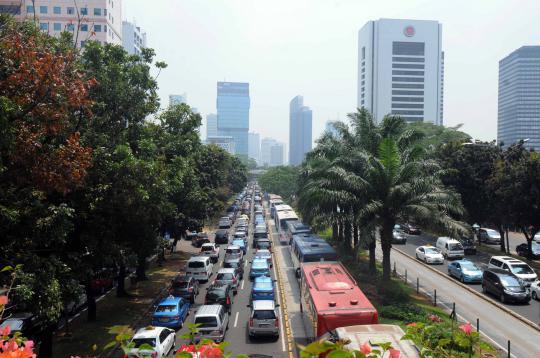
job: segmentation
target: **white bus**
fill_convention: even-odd
[[[276,229],[280,242],[281,243],[288,243],[288,239],[286,234],[287,228],[287,221],[298,221],[298,217],[293,210],[289,210],[285,211],[276,211],[275,221]]]

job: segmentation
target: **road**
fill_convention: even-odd
[[[482,298],[462,288],[457,280],[445,278],[427,268],[425,264],[393,250],[391,260],[395,261],[398,273],[403,275],[406,269],[409,282],[416,283],[416,278],[420,279],[421,290],[429,294],[433,294],[435,288],[437,292],[437,301],[449,308],[455,303],[457,313],[461,319],[476,324],[476,320],[480,319],[480,330],[493,344],[501,349],[506,349],[508,340],[511,340],[511,352],[514,357],[538,357],[540,350],[540,333],[528,325],[497,307],[488,303]],[[539,302],[531,302],[531,305],[505,305],[510,309],[520,313],[530,320],[539,323]],[[396,248],[414,256],[414,250],[417,246],[429,243],[434,244],[431,238],[426,236],[409,236],[407,245],[395,245]],[[480,253],[478,257],[468,256],[481,266],[487,256]],[[447,264],[430,266],[447,275]],[[480,285],[469,285],[476,290],[480,292]]]

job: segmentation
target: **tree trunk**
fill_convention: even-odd
[[[358,226],[359,225],[355,224],[353,226],[353,245],[356,250],[359,245],[359,237]],[[358,257],[354,258],[357,259],[358,259]]]
[[[347,249],[351,249],[352,248],[351,243],[351,223],[347,220],[345,220],[345,230],[344,228],[345,234],[345,246]]]
[[[383,223],[380,237],[381,243],[381,247],[383,255],[383,260],[382,264],[383,268],[383,280],[388,281],[391,277],[391,251],[392,243],[391,245],[393,228],[396,222],[387,221]]]
[[[123,261],[120,265],[118,274],[118,278],[116,294],[117,297],[124,297],[128,296],[128,295],[125,289],[126,269],[124,262]]]
[[[136,276],[138,281],[143,281],[148,279],[146,275],[146,258],[143,256],[139,256],[138,258],[138,262],[136,270]]]
[[[87,301],[87,320],[88,322],[92,322],[96,321],[97,311],[96,301],[95,298],[94,293],[91,287],[90,282],[88,282],[85,286],[85,290]]]
[[[338,241],[338,226],[337,222],[334,221],[332,225],[332,237],[335,243],[336,242]]]
[[[56,328],[52,325],[47,325],[43,331],[40,334],[39,357],[42,358],[52,358],[53,337],[53,333],[55,329]]]
[[[505,236],[505,231],[502,225],[498,225],[498,229],[500,236],[501,234],[500,251],[506,253]]]
[[[371,240],[372,239],[370,243],[369,244],[369,271],[371,275],[375,275],[376,273],[376,240],[372,236]]]

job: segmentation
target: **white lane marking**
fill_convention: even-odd
[[[236,312],[234,323],[234,326],[236,329],[237,325],[239,316],[239,312]]]
[[[244,288],[244,284],[245,280],[243,278],[241,285],[241,290],[245,289]]]

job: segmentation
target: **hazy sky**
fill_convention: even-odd
[[[134,20],[148,33],[149,46],[156,50],[157,58],[169,64],[159,77],[162,106],[168,105],[168,94],[187,92],[188,104],[199,109],[205,123],[205,114],[216,112],[216,81],[230,81],[249,82],[251,99],[250,130],[288,143],[288,108],[290,100],[296,95],[303,95],[305,104],[313,109],[313,137],[318,138],[327,120],[344,119],[347,112],[355,111],[357,94],[357,33],[366,21],[382,18],[399,18],[437,20],[443,24],[443,47],[445,54],[444,123],[448,125],[464,124],[463,130],[479,139],[490,140],[496,137],[498,60],[523,45],[540,45],[540,0],[272,0],[123,0],[123,19]]]

